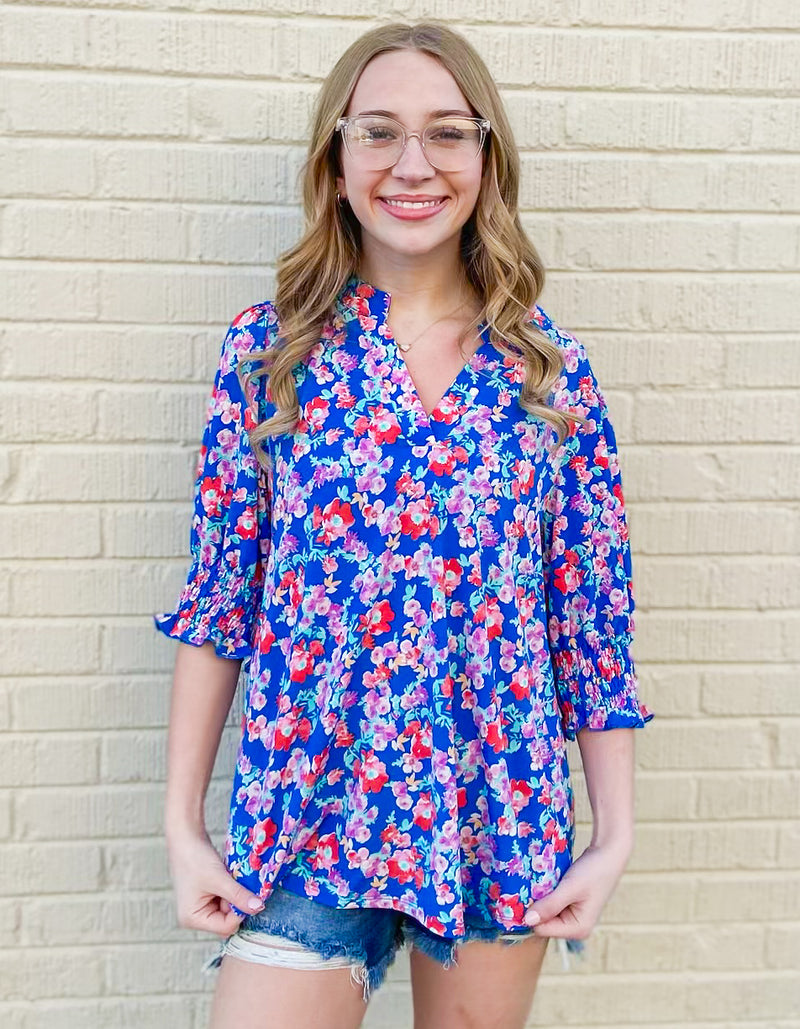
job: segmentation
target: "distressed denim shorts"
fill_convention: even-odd
[[[206,965],[207,969],[217,967],[226,955],[257,963],[300,969],[350,968],[353,984],[362,987],[364,1002],[381,984],[402,945],[417,948],[447,968],[456,963],[458,947],[471,940],[499,940],[507,946],[535,934],[533,929],[504,933],[496,926],[466,921],[466,935],[456,940],[443,938],[427,930],[415,919],[401,912],[377,908],[334,908],[310,898],[298,896],[276,885],[261,912],[245,917],[238,930],[222,944],[219,953]],[[558,941],[563,944],[562,955],[566,959],[566,949],[579,951],[584,948],[581,940]]]

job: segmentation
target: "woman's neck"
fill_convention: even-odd
[[[481,304],[467,279],[460,258],[456,255],[450,260],[444,261],[439,257],[434,261],[425,255],[412,261],[402,261],[383,256],[378,261],[363,253],[359,268],[359,277],[368,283],[390,294],[392,311],[395,317],[406,312],[414,318],[433,318],[453,308],[462,298],[470,309],[477,309]]]

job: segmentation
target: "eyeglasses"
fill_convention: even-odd
[[[480,152],[490,127],[489,119],[458,117],[439,118],[429,123],[421,133],[408,133],[403,125],[392,118],[376,116],[341,117],[336,124],[336,131],[340,131],[348,153],[365,169],[380,170],[392,167],[398,162],[411,138],[418,138],[428,163],[438,170],[454,172],[465,170]]]

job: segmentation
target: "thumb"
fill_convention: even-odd
[[[220,883],[218,895],[229,903],[236,909],[242,912],[256,913],[263,909],[264,903],[261,899],[236,881],[231,875],[224,873],[224,882]]]
[[[557,916],[569,902],[561,888],[557,888],[549,894],[529,905],[524,916],[525,924],[535,925],[549,920]]]

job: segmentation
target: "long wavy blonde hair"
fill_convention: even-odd
[[[431,21],[412,25],[393,23],[366,32],[346,50],[323,83],[316,102],[308,154],[302,172],[305,231],[299,242],[282,254],[278,261],[275,306],[279,321],[279,338],[275,346],[249,354],[243,380],[268,374],[270,396],[277,413],[249,429],[250,441],[261,465],[269,465],[262,440],[295,430],[300,414],[293,368],[307,360],[333,310],[334,302],[349,278],[358,272],[360,253],[360,227],[349,206],[337,203],[335,179],[340,172],[340,140],[335,128],[338,118],[344,115],[362,70],[378,54],[399,50],[416,50],[433,56],[449,71],[477,116],[490,119],[481,185],[475,209],[462,230],[461,254],[465,276],[484,306],[460,337],[461,342],[482,322],[489,326],[491,341],[501,352],[523,363],[525,374],[519,401],[524,409],[554,426],[559,446],[571,430],[570,423],[584,421],[576,412],[565,413],[547,404],[548,395],[564,364],[559,348],[530,322],[530,314],[544,285],[544,268],[536,250],[524,232],[518,216],[519,157],[500,95],[485,63],[465,38],[442,23]]]

